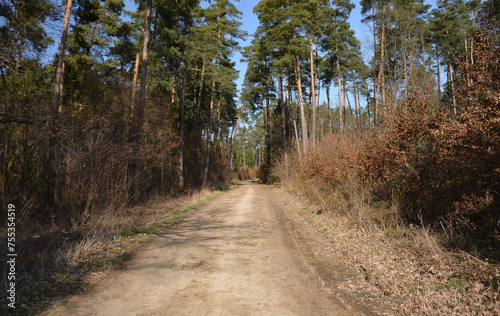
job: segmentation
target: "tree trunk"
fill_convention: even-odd
[[[203,182],[202,187],[206,187],[208,183],[208,176],[210,160],[211,143],[213,124],[213,110],[215,91],[215,79],[214,77],[212,84],[212,91],[210,104],[209,119],[209,129],[207,133],[207,149],[205,166]],[[216,59],[216,66],[217,64],[217,57]]]
[[[377,124],[378,109],[379,97],[380,77],[380,70],[379,73],[377,81],[373,80],[374,86],[374,90],[373,88],[374,96],[374,103],[375,101],[373,112],[373,121],[376,126]],[[373,35],[374,58],[375,61],[376,55],[376,32],[375,19],[372,19]],[[373,7],[372,13],[375,17],[375,7]]]
[[[404,37],[403,39],[403,54],[404,72],[404,100],[406,101],[408,97],[408,76],[407,68],[406,49],[406,45],[404,45]]]
[[[294,127],[296,140],[297,148],[299,159],[300,160],[302,160],[301,155],[300,149],[300,145],[298,131],[296,123],[296,120],[293,121]]]
[[[382,25],[381,46],[381,58],[380,71],[381,79],[380,86],[382,94],[382,106],[384,109],[386,105],[385,84],[385,74],[384,70],[385,56],[385,24],[383,21]],[[383,11],[384,17],[383,17],[385,20],[385,7],[384,5]]]
[[[331,111],[330,94],[330,84],[329,82],[326,86],[327,103],[328,107],[328,111],[329,129],[330,133],[332,133],[333,132],[332,127],[332,118]]]
[[[287,151],[288,151],[287,147],[286,126],[285,105],[284,98],[283,81],[283,77],[280,73],[279,80],[279,85],[280,99],[282,119],[283,146],[285,159],[285,165],[287,171],[288,169],[288,160]]]
[[[311,146],[312,150],[314,150],[316,139],[316,90],[315,86],[314,67],[313,44],[312,38],[312,34],[309,35],[310,39],[310,62],[311,84],[311,90],[312,100],[311,105],[312,109],[312,113],[311,136],[311,141],[312,139]]]
[[[266,119],[267,117],[266,124],[266,159],[267,167],[268,169],[271,165],[271,146],[270,131],[271,127],[270,114],[270,103],[269,82],[269,78],[267,78],[266,81],[266,113],[267,111]]]
[[[455,95],[454,82],[452,68],[451,64],[448,60],[448,68],[450,79],[453,104],[453,109],[455,116],[457,113],[456,102]]]
[[[441,93],[441,88],[440,71],[440,67],[439,54],[436,48],[436,58],[437,70],[437,74],[438,92],[438,97],[440,97]]]
[[[179,187],[182,189],[184,186],[185,179],[184,178],[184,132],[185,110],[185,94],[186,90],[187,80],[189,69],[189,62],[187,59],[185,62],[185,67],[183,81],[183,85],[181,91],[181,110],[180,133],[179,156]]]
[[[207,149],[205,166],[203,182],[202,187],[206,187],[208,183],[208,178],[210,159],[211,143],[213,124],[213,109],[215,93],[215,87],[216,83],[215,76],[217,71],[218,57],[217,55],[215,62],[215,69],[214,76],[212,84],[212,89],[210,105],[209,118],[209,129],[207,135]]]
[[[200,117],[201,106],[203,90],[205,76],[206,62],[206,58],[204,58],[203,63],[201,75],[201,79],[200,84],[196,109],[195,119],[193,131],[194,134],[196,135],[200,134],[198,132]]]
[[[52,110],[54,114],[59,112],[59,106],[60,96],[62,93],[63,86],[62,86],[61,82],[64,75],[64,69],[63,65],[64,63],[66,46],[67,36],[69,25],[72,4],[72,0],[67,0],[65,8],[64,22],[62,31],[60,47],[58,59],[58,63],[56,73],[56,78],[54,95],[53,100]]]
[[[356,129],[358,129],[360,125],[358,111],[358,102],[356,90],[356,85],[357,84],[353,83],[354,104],[355,108],[355,118],[356,126],[355,124]]]
[[[423,30],[420,30],[421,34],[422,53],[422,64],[425,71],[426,69],[425,70],[426,67],[425,50],[425,44],[424,39]]]
[[[379,76],[381,77],[380,86],[380,88],[382,92],[382,107],[385,108],[385,74],[384,70],[385,56],[385,25],[382,21],[382,34],[380,50],[380,72]],[[383,11],[385,17],[385,6]]]
[[[241,114],[243,113],[244,105],[244,104],[242,101],[240,112],[238,115],[238,118],[237,123],[234,129],[233,130],[230,141],[230,146],[229,151],[227,151],[231,158],[231,160],[230,160],[232,163],[232,152],[234,144],[235,136],[237,132],[241,118]]]
[[[56,78],[54,86],[54,94],[52,106],[52,116],[50,124],[51,134],[50,132],[49,144],[47,174],[48,185],[47,186],[47,202],[49,208],[54,209],[56,202],[56,195],[57,175],[53,165],[55,162],[57,138],[58,132],[56,126],[56,121],[61,109],[59,105],[63,88],[62,80],[64,76],[64,62],[68,29],[71,14],[72,0],[67,0],[65,7],[65,12],[58,59],[58,63],[56,71]]]
[[[137,133],[135,141],[137,150],[135,174],[134,199],[136,203],[139,201],[140,195],[140,187],[141,163],[141,159],[138,157],[141,149],[140,143],[141,141],[143,129],[146,98],[147,75],[148,61],[148,47],[150,36],[150,29],[152,5],[152,0],[148,0],[147,5],[145,22],[144,33],[144,37],[142,57],[142,65],[140,85],[139,105],[137,123]]]
[[[221,124],[220,123],[220,112],[221,114],[220,107],[221,97],[221,93],[219,90],[219,96],[217,104],[217,109],[216,114],[217,112],[217,118],[215,122],[215,125],[216,131],[214,134],[214,138],[215,150],[216,148],[216,151],[219,146],[219,141],[222,128]]]
[[[382,66],[380,66],[377,83],[376,85],[375,94],[375,100],[374,113],[373,118],[374,116],[375,125],[378,125],[379,109],[379,101],[380,91],[381,83],[380,85],[382,73],[381,68],[382,70]]]
[[[343,84],[343,116],[344,120],[343,121],[345,125],[346,123],[347,115],[346,98],[346,90],[345,83],[345,79],[344,77]]]
[[[134,69],[134,73],[132,85],[132,93],[130,106],[129,123],[129,141],[132,141],[134,137],[135,133],[135,122],[134,124],[135,116],[135,104],[137,85],[138,74],[139,70],[140,56],[140,50],[138,49],[136,53],[135,64]]]
[[[64,75],[60,78],[59,86],[59,90],[60,92],[59,96],[58,109],[58,113],[60,113],[62,112],[63,100],[64,90],[63,92],[64,84]],[[65,60],[63,60],[62,67],[62,73],[64,74],[65,70]]]
[[[299,100],[300,111],[301,117],[301,127],[302,135],[303,151],[305,155],[308,150],[308,143],[307,126],[306,119],[303,102],[303,97],[301,79],[300,63],[298,55],[294,56],[295,63],[294,67],[296,78],[297,89]],[[294,38],[296,38],[296,32],[295,27],[293,33]]]
[[[287,76],[287,86],[286,84],[287,97],[286,101],[288,110],[289,110],[288,123],[289,127],[293,126],[293,121],[295,117],[295,112],[293,108],[293,97],[292,88],[290,84],[290,76]],[[289,136],[289,141],[293,141],[293,134],[292,132]]]
[[[244,145],[243,146],[243,167],[246,167],[246,149]]]
[[[338,82],[338,87],[339,107],[339,129],[341,133],[343,132],[343,128],[344,124],[343,120],[342,97],[342,86],[341,82],[340,65],[340,57],[337,57],[337,62]]]
[[[208,177],[210,161],[211,141],[213,126],[213,109],[215,93],[216,79],[217,71],[218,67],[218,63],[219,47],[215,59],[215,66],[214,75],[212,83],[211,99],[210,103],[209,122],[209,129],[207,133],[207,150],[205,166],[204,175],[202,186],[207,188],[208,181]],[[219,46],[221,41],[221,31],[219,28],[218,32]]]
[[[358,101],[358,106],[359,104],[358,111],[359,124],[361,127],[363,131],[364,129],[364,125],[362,121],[361,112],[361,103],[360,105],[361,98],[359,89],[357,89]],[[369,117],[370,113],[368,110],[368,122],[370,118]]]
[[[414,43],[412,43],[412,48],[410,48],[409,57],[409,63],[410,67],[409,76],[409,88],[411,89],[413,86],[412,78],[413,70],[413,51]],[[411,39],[409,36],[409,41],[411,41]]]
[[[315,79],[316,95],[316,117],[318,117],[320,108],[320,95],[321,89],[319,81],[319,66],[317,62],[316,65]],[[318,58],[319,52],[318,43],[316,43],[316,58]],[[315,122],[316,126],[318,124],[317,120],[316,118]],[[319,136],[318,137],[318,143],[320,143],[320,139]],[[321,135],[322,136],[318,131],[317,135]],[[324,131],[322,129],[321,133]],[[323,129],[323,124],[322,127]]]

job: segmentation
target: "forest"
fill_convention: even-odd
[[[371,32],[371,50],[363,50],[348,21],[355,4],[348,1],[260,1],[254,9],[260,22],[251,45],[243,49],[248,66],[241,98],[262,111],[263,139],[260,145],[254,141],[253,148],[265,148],[265,158],[260,161],[259,178],[265,182],[279,180],[305,191],[325,207],[343,213],[357,213],[356,204],[372,206],[371,217],[386,224],[397,222],[427,227],[441,232],[443,244],[498,258],[500,221],[499,186],[499,72],[498,3],[493,1],[437,1],[434,6],[423,1],[364,1],[360,2],[363,21]]]
[[[254,35],[241,28],[243,15],[231,0],[0,0],[0,193],[1,221],[6,223],[8,204],[16,205],[16,220],[26,244],[41,245],[55,241],[54,236],[82,239],[89,237],[113,238],[115,232],[97,228],[104,218],[111,218],[156,196],[173,197],[205,188],[223,189],[239,174],[240,179],[257,177],[264,183],[282,183],[306,193],[333,212],[355,213],[359,204],[371,206],[371,220],[385,226],[395,222],[426,227],[439,234],[443,245],[500,261],[500,2],[493,0],[362,0],[255,0],[254,13],[260,22]],[[361,8],[362,21],[369,31],[362,45],[348,21],[355,4]],[[42,253],[26,266],[44,264]],[[246,74],[235,70],[238,62],[247,63]],[[245,82],[239,91],[235,80],[242,76]],[[129,1],[136,10],[124,9]],[[238,51],[244,60],[234,60]],[[241,46],[248,37],[250,45]]]

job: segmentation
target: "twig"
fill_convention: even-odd
[[[483,264],[484,265],[489,265],[489,263],[481,260],[478,258],[464,251],[460,250],[459,253],[459,254],[463,255],[462,254],[467,256],[467,257],[476,261],[479,263]]]

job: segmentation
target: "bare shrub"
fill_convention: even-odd
[[[239,179],[239,173],[238,171],[233,169],[233,170],[230,171],[230,181],[233,182],[237,182]]]
[[[273,174],[279,177],[284,185],[297,193],[305,195],[310,200],[321,206],[321,212],[329,211],[345,215],[371,230],[372,220],[379,223],[392,212],[382,208],[375,212],[370,207],[370,194],[367,187],[363,186],[360,176],[360,169],[357,159],[364,147],[366,135],[354,133],[351,134],[331,134],[323,136],[323,142],[316,145],[313,151],[302,160],[298,159],[297,153],[290,154],[287,161],[282,157],[273,169]]]
[[[253,180],[257,178],[257,167],[251,168],[245,166],[238,169],[238,179],[241,180]]]
[[[491,40],[485,31],[481,31],[474,39],[474,62],[462,62],[459,66],[461,87],[458,96],[462,111],[457,115],[445,107],[439,114],[431,110],[427,97],[417,92],[411,97],[406,106],[390,117],[385,126],[377,132],[368,144],[367,151],[359,158],[362,164],[365,181],[372,186],[375,196],[380,200],[398,200],[403,217],[408,221],[419,224],[421,219],[435,229],[444,228],[449,242],[468,249],[485,248],[499,242],[495,234],[500,216],[498,212],[500,205],[500,171],[497,166],[500,159],[500,79],[499,48],[492,46]]]
[[[280,156],[276,160],[271,171],[272,173],[271,175],[283,184],[289,182],[291,178],[295,173],[300,163],[300,160],[297,154],[296,150],[292,150],[292,154],[288,153]]]

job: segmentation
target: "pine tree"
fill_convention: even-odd
[[[447,68],[449,95],[452,101],[453,110],[456,115],[458,108],[455,96],[456,86],[455,78],[456,66],[460,55],[468,56],[473,47],[469,43],[468,37],[472,35],[474,31],[473,21],[471,18],[474,14],[477,4],[474,0],[467,3],[461,0],[439,0],[437,9],[432,10],[430,21],[430,29],[432,33],[432,41],[436,50],[436,54],[444,63]]]
[[[238,29],[242,23],[237,20],[241,17],[241,12],[237,10],[233,3],[227,0],[217,0],[205,11],[205,16],[208,23],[207,26],[211,29],[213,38],[217,38],[216,51],[214,58],[214,67],[212,77],[211,97],[210,101],[209,122],[209,127],[207,137],[207,143],[205,167],[203,177],[203,187],[206,187],[208,183],[208,176],[210,168],[210,163],[211,149],[212,145],[214,108],[216,93],[217,82],[221,83],[228,82],[222,79],[227,78],[228,68],[222,61],[229,56],[236,47],[237,40],[242,38],[246,35]]]
[[[28,50],[39,54],[46,50],[49,45],[53,43],[53,39],[47,33],[44,25],[47,21],[56,19],[56,8],[52,2],[48,0],[30,0],[22,1],[8,0],[0,3],[0,16],[5,21],[0,28],[0,61],[3,67],[9,64],[9,68],[17,71],[23,58],[25,52]]]
[[[343,1],[337,0],[332,3],[330,8],[326,11],[327,23],[325,26],[325,36],[322,41],[322,47],[326,54],[326,58],[324,66],[325,70],[329,77],[325,79],[327,85],[331,84],[331,77],[336,74],[337,78],[339,105],[339,130],[342,131],[344,127],[345,105],[342,99],[342,81],[346,79],[347,71],[349,67],[349,62],[353,57],[359,60],[356,56],[360,56],[359,46],[359,42],[354,36],[354,31],[350,30],[350,26],[347,21],[354,6],[348,1]]]

